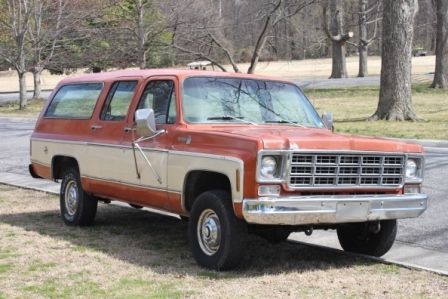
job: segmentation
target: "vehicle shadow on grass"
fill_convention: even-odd
[[[192,256],[188,245],[187,232],[188,223],[175,218],[158,215],[153,213],[115,206],[100,205],[94,226],[85,228],[69,227],[64,225],[57,210],[0,215],[0,222],[68,242],[73,245],[73,250],[80,251],[87,251],[91,250],[101,252],[118,259],[161,273],[170,273],[176,275],[183,275],[204,276],[215,279],[231,278],[249,275],[254,276],[290,272],[305,272],[321,270],[332,268],[343,268],[355,265],[370,265],[374,262],[330,249],[320,248],[294,243],[271,244],[256,236],[250,234],[246,255],[239,268],[235,271],[227,272],[223,274],[212,271],[207,271],[197,266]]]

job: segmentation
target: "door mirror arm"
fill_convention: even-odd
[[[157,130],[155,121],[153,109],[138,109],[135,113],[136,132],[140,137],[132,142],[133,152],[137,178],[141,179],[141,175],[137,163],[136,148],[142,157],[153,173],[156,177],[159,184],[162,184],[162,179],[159,173],[155,170],[150,161],[140,146],[139,143],[156,137],[166,132],[164,129],[160,130]]]

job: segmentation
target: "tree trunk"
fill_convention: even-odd
[[[346,34],[344,34],[344,11],[343,0],[329,0],[330,14],[330,37],[332,41],[332,72],[330,78],[347,78],[346,59],[346,42],[348,39]]]
[[[143,48],[143,50],[140,50],[140,69],[145,69],[147,67],[146,56],[146,52]]]
[[[40,67],[34,67],[32,71],[34,83],[34,86],[33,99],[37,99],[40,97],[41,91],[41,85],[42,81],[41,80],[41,76],[43,69]]]
[[[367,77],[368,75],[368,46],[361,44],[358,46],[359,54],[359,70],[358,77]]]
[[[368,0],[359,0],[359,42],[358,46],[359,62],[359,70],[358,77],[366,77],[368,74],[368,67],[367,63],[368,57],[368,45],[366,44],[367,38],[367,13],[366,15],[367,10]]]
[[[251,60],[250,65],[247,72],[249,74],[254,74],[256,68],[258,63],[261,52],[262,48],[263,49],[266,39],[264,37],[263,39],[260,47],[256,47],[256,50],[254,50]]]
[[[140,0],[136,2],[137,6],[137,26],[138,46],[138,50],[140,62],[140,69],[144,69],[147,67],[145,43],[146,41],[145,35],[144,20],[144,6],[143,2]]]
[[[20,110],[25,109],[27,105],[27,95],[26,76],[25,78],[26,70],[26,65],[25,54],[22,48],[19,52],[19,64],[17,68],[16,69],[19,79],[19,93],[20,91],[19,108]]]
[[[448,89],[448,0],[437,0],[437,26],[436,49],[436,66],[435,71],[434,80],[431,87],[436,88],[441,88]]]
[[[26,108],[27,104],[27,94],[26,79],[25,72],[23,72],[17,71],[17,72],[19,79],[19,90],[20,94],[19,105],[19,109],[21,110]]]
[[[251,58],[250,65],[247,72],[249,74],[253,74],[255,71],[256,67],[258,63],[261,52],[264,47],[266,40],[266,34],[268,30],[271,20],[272,15],[268,15],[265,20],[263,27],[259,35]]]
[[[332,73],[330,77],[331,78],[347,78],[348,76],[346,66],[346,47],[345,42],[333,41],[332,42]]]
[[[276,24],[271,24],[272,17],[273,17],[280,7],[283,1],[279,1],[271,12],[267,15],[262,29],[258,36],[257,41],[255,45],[251,60],[250,65],[247,72],[248,74],[252,74],[254,73],[258,63],[261,52],[263,49],[267,39],[266,35],[270,25],[274,25]]]
[[[380,96],[378,106],[375,114],[370,117],[370,120],[390,120],[394,121],[413,120],[418,119],[413,109],[412,103],[411,82],[412,51],[414,20],[415,15],[418,9],[418,0],[383,0],[384,10],[383,16],[382,51],[382,64],[381,75]]]

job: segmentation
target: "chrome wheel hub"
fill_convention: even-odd
[[[218,217],[215,212],[209,209],[205,209],[201,214],[198,221],[197,230],[197,237],[202,251],[208,255],[212,255],[216,253],[219,249],[221,240],[221,231],[220,222]]]
[[[65,201],[65,205],[67,213],[71,216],[74,216],[77,210],[78,205],[79,201],[79,194],[77,185],[75,181],[69,181],[66,186],[65,191],[64,197]]]

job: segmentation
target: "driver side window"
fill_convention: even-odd
[[[156,124],[170,124],[175,123],[176,119],[176,105],[175,86],[173,81],[169,80],[155,80],[149,82],[145,89],[139,102],[138,109],[150,108],[154,110]]]

